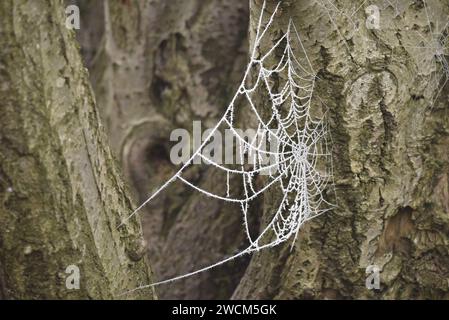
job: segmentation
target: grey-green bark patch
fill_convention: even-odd
[[[0,160],[0,259],[2,296],[13,299],[114,298],[125,291],[151,281],[145,259],[136,259],[126,253],[135,251],[135,244],[142,235],[139,223],[134,221],[117,231],[122,218],[130,212],[131,206],[116,165],[107,146],[88,81],[88,76],[82,64],[73,33],[66,29],[63,2],[58,0],[14,1],[7,0],[0,3],[0,28],[1,32],[0,75],[2,85],[0,89]],[[65,270],[70,265],[79,266],[81,273],[81,290],[68,290],[65,285]],[[132,296],[151,299],[155,294],[150,290],[144,290]]]

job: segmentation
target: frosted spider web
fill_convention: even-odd
[[[174,181],[180,181],[209,197],[240,205],[242,213],[245,234],[249,244],[247,248],[219,262],[192,272],[166,280],[140,287],[128,292],[155,286],[192,276],[223,264],[241,256],[276,246],[290,239],[296,240],[300,227],[307,221],[330,210],[334,206],[324,198],[325,189],[332,184],[331,144],[325,119],[327,110],[312,111],[312,98],[317,77],[293,21],[290,19],[286,32],[263,54],[258,53],[262,40],[272,24],[281,3],[278,3],[267,23],[263,26],[265,6],[264,2],[259,20],[251,57],[241,83],[223,116],[191,158],[167,181],[133,212],[125,221],[134,216]],[[243,164],[234,166],[222,165],[206,155],[204,151],[216,132],[223,126],[231,131],[240,144],[241,153],[253,158],[253,164],[249,166]],[[202,158],[207,164],[215,167],[225,174],[226,194],[218,194],[204,189],[184,177],[187,168],[193,164],[196,157]],[[282,198],[273,211],[269,220],[257,237],[252,237],[248,220],[248,211],[251,203],[265,192],[276,187],[282,194]],[[234,124],[234,116],[238,110],[239,101],[243,101],[257,119],[258,127],[256,136],[250,141],[240,136]],[[236,175],[243,183],[243,195],[235,196],[231,193],[230,179]],[[271,109],[268,116],[264,117],[254,101],[264,94]],[[268,172],[265,185],[258,189],[254,179],[263,172]],[[275,151],[268,150],[261,143],[267,139],[276,146]],[[275,160],[269,164],[264,164],[267,157]]]

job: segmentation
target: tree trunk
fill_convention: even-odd
[[[138,202],[142,202],[174,173],[176,168],[169,159],[170,147],[170,132],[176,128],[184,128],[191,132],[193,120],[202,121],[203,128],[212,127],[221,115],[241,78],[241,73],[247,61],[247,48],[248,4],[240,0],[223,1],[219,0],[169,1],[162,0],[146,1],[104,1],[105,35],[93,63],[92,81],[103,119],[106,125],[110,143],[121,161],[125,173],[136,192]],[[140,213],[143,220],[145,237],[148,243],[149,255],[157,280],[162,280],[198,269],[222,259],[241,247],[245,239],[241,227],[241,218],[234,206],[223,206],[221,202],[208,199],[194,192],[187,187],[178,184],[173,186]],[[158,287],[158,295],[162,298],[200,299],[229,298],[237,285],[249,260],[243,259],[198,276]],[[188,173],[190,177],[201,184],[210,184],[213,173],[193,167]],[[81,33],[89,31],[81,29]]]
[[[120,297],[153,299],[154,293],[149,289],[121,296],[126,291],[151,282],[145,256],[140,224],[134,220],[119,228],[120,223],[130,212],[132,207],[116,165],[108,148],[88,80],[88,75],[81,62],[74,34],[66,28],[63,0],[5,0],[0,3],[0,163],[0,297],[10,299],[107,299]],[[71,290],[66,285],[66,270],[70,265],[80,269],[80,290]]]
[[[308,222],[301,230],[292,252],[287,244],[255,254],[233,298],[249,299],[360,298],[395,298],[436,299],[449,298],[449,182],[448,87],[443,88],[438,100],[430,105],[439,88],[432,80],[440,71],[433,66],[438,65],[432,52],[424,61],[417,50],[412,48],[418,32],[425,37],[432,37],[426,16],[430,15],[432,28],[445,25],[449,12],[447,1],[427,1],[427,15],[424,1],[408,2],[398,17],[395,8],[388,6],[381,10],[381,30],[368,30],[365,26],[366,15],[363,7],[352,18],[359,22],[360,30],[354,30],[348,18],[360,5],[348,0],[336,2],[337,8],[348,15],[341,14],[334,8],[320,6],[326,1],[284,1],[262,48],[262,52],[269,48],[285,30],[290,16],[294,19],[319,78],[315,95],[320,97],[330,110],[330,123],[333,142],[334,175],[337,198],[337,208],[325,215]],[[370,264],[380,267],[380,290],[368,290],[365,285],[366,269]],[[263,1],[251,1],[251,33],[252,39]],[[267,215],[280,195],[265,199],[264,214]],[[266,15],[273,11],[276,1],[269,0]]]

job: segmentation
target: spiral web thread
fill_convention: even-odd
[[[332,169],[330,143],[325,117],[326,111],[314,116],[311,111],[312,98],[315,86],[316,75],[305,50],[298,32],[292,20],[289,21],[287,31],[263,56],[257,53],[263,38],[269,29],[279,8],[279,2],[265,26],[263,24],[264,2],[259,20],[251,57],[242,81],[235,95],[223,116],[191,158],[183,165],[179,171],[156,191],[125,220],[135,215],[170,184],[177,180],[210,197],[237,204],[241,207],[245,232],[249,245],[245,250],[207,267],[173,278],[134,289],[129,292],[159,285],[192,276],[223,264],[243,255],[278,245],[290,239],[296,239],[300,227],[307,221],[329,210],[334,206],[323,198],[323,194],[328,185],[332,185]],[[241,157],[245,154],[253,160],[253,164],[249,167],[242,164],[233,167],[220,164],[204,154],[204,149],[222,125],[231,131],[241,146]],[[249,204],[266,191],[276,187],[284,194],[269,220],[256,239],[251,236],[248,220]],[[220,195],[206,190],[189,181],[183,176],[188,166],[192,165],[196,157],[201,157],[206,164],[214,166],[226,175],[226,194]],[[243,100],[258,119],[258,128],[256,136],[250,142],[240,136],[234,125],[234,116],[239,100]],[[271,106],[271,113],[265,120],[253,102],[262,93],[266,95]],[[236,174],[243,183],[243,197],[231,196],[229,180]],[[254,181],[255,177],[266,171],[266,185],[258,189]],[[261,143],[267,140],[276,146],[274,151],[265,149]],[[274,59],[279,61],[269,68],[269,61]],[[269,165],[264,164],[267,157],[273,160]],[[272,85],[275,78],[278,83],[277,89]]]

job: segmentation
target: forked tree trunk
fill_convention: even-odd
[[[105,35],[93,63],[92,81],[101,112],[113,149],[121,160],[126,175],[136,191],[138,201],[142,202],[174,173],[176,168],[169,158],[171,144],[169,140],[171,130],[178,128],[184,128],[191,132],[194,119],[202,122],[203,130],[212,127],[221,115],[240,80],[247,58],[248,3],[240,0],[225,1],[215,0],[188,0],[158,1],[143,0],[139,1],[104,1]],[[241,217],[236,208],[200,195],[180,184],[175,184],[141,211],[150,259],[157,280],[162,280],[204,267],[229,255],[243,245],[245,239],[241,227]],[[162,298],[184,298],[196,299],[229,298],[237,285],[249,260],[243,259],[201,275],[158,287],[158,295]],[[188,172],[189,178],[201,184],[210,184],[217,191],[225,186],[215,185],[211,172],[195,168]],[[90,32],[81,28],[81,33]]]
[[[329,1],[284,1],[261,51],[267,50],[285,29],[291,16],[299,28],[319,78],[316,94],[329,108],[333,140],[335,185],[338,209],[303,226],[293,253],[286,245],[255,255],[235,294],[234,298],[409,298],[448,297],[448,230],[447,87],[442,90],[438,100],[429,107],[440,88],[433,80],[438,76],[432,52],[422,64],[422,51],[410,49],[416,44],[417,30],[425,37],[431,37],[423,1],[398,1],[398,8],[381,0],[381,31],[365,29],[365,7],[350,0],[333,2],[335,7],[329,6]],[[234,24],[225,28],[216,23],[218,15],[224,19],[243,15],[236,2],[229,5],[213,2],[110,2],[106,9],[106,41],[96,60],[94,81],[104,117],[108,123],[110,138],[142,200],[170,174],[166,141],[171,128],[184,127],[191,130],[191,119],[202,119],[214,123],[229,95],[221,93],[223,84],[230,93],[239,79],[244,59],[233,64],[236,48],[241,47]],[[238,246],[243,239],[238,232],[240,220],[231,208],[220,208],[214,200],[207,202],[178,186],[146,210],[147,237],[151,256],[155,258],[159,279],[178,274],[206,265],[229,253],[224,245]],[[164,297],[193,298],[226,297],[242,273],[233,271],[233,265],[159,289]],[[443,1],[425,1],[434,20],[432,27],[438,29],[437,21],[445,22],[449,10]],[[370,264],[381,267],[381,291],[369,290],[365,287],[366,269]],[[251,1],[252,37],[262,1]],[[265,217],[277,200],[269,197],[265,199]],[[267,16],[277,2],[268,0]],[[205,86],[218,77],[219,86]],[[205,183],[211,178],[202,174],[199,179]],[[358,23],[359,31],[355,32],[351,19]],[[229,234],[238,234],[229,245]],[[217,56],[223,63],[207,60]],[[231,281],[225,286],[219,278]],[[217,102],[210,99],[215,96],[221,97]],[[211,46],[219,37],[221,42]],[[209,48],[220,48],[208,53]],[[209,70],[213,64],[220,66]]]
[[[281,298],[449,298],[449,182],[448,87],[444,87],[436,103],[431,103],[444,81],[438,84],[431,82],[437,74],[438,61],[431,51],[423,62],[420,51],[412,46],[419,46],[420,36],[432,38],[423,1],[407,2],[406,9],[398,17],[392,5],[381,9],[381,30],[369,30],[365,28],[366,15],[363,7],[352,18],[359,22],[359,31],[354,30],[348,18],[361,5],[349,0],[334,2],[347,16],[328,6],[328,12],[321,5],[327,1],[285,1],[262,47],[262,52],[270,47],[285,30],[290,16],[294,19],[319,78],[315,95],[320,97],[330,110],[330,123],[333,140],[334,175],[338,207],[331,212],[307,223],[302,229],[292,252],[288,244],[255,254],[233,298],[269,299]],[[442,27],[447,21],[449,7],[446,1],[426,1],[432,28]],[[368,290],[365,285],[366,269],[370,264],[380,267],[380,290]],[[252,37],[260,13],[262,1],[251,1],[251,33]],[[265,198],[265,216],[273,209],[274,198]],[[276,1],[268,0],[266,16],[273,11]]]
[[[108,148],[89,83],[88,75],[81,61],[74,34],[65,27],[65,7],[62,0],[6,0],[0,2],[0,234],[0,297],[8,299],[21,299],[120,298],[154,298],[153,290],[142,290],[126,296],[120,296],[123,292],[151,282],[141,237],[141,226],[135,219],[118,229],[123,218],[130,213],[132,207],[116,165]],[[65,272],[70,265],[80,269],[80,290],[65,286],[67,277],[76,273],[70,268]]]

